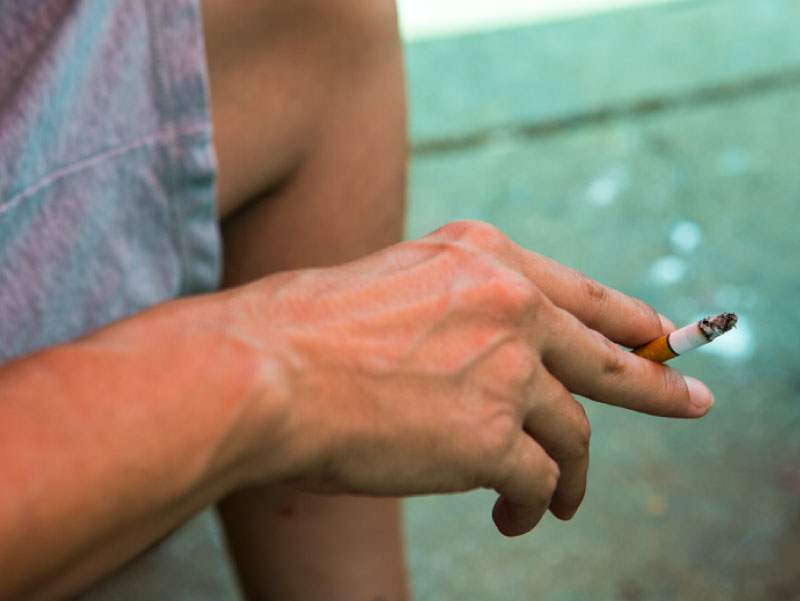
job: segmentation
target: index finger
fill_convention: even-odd
[[[519,264],[524,274],[558,307],[572,314],[588,327],[601,333],[611,340],[632,348],[638,347],[675,329],[673,325],[664,319],[651,307],[642,301],[606,286],[586,276],[578,270],[566,267],[551,259],[520,248]]]

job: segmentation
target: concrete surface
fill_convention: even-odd
[[[625,292],[644,299],[679,324],[728,309],[742,315],[742,327],[700,352],[674,360],[674,366],[707,382],[715,392],[718,405],[700,421],[661,420],[585,401],[594,430],[588,495],[575,520],[563,524],[549,515],[532,534],[511,540],[496,533],[489,517],[494,495],[490,492],[412,499],[406,505],[410,568],[416,601],[603,601],[705,601],[800,600],[800,147],[800,2],[734,0],[648,8],[505,31],[409,44],[408,65],[415,149],[411,173],[409,235],[417,236],[455,218],[477,218],[496,224],[524,247],[555,258]]]
[[[657,104],[721,86],[745,86],[755,78],[797,79],[800,68],[800,3],[796,0],[707,0],[666,4],[456,38],[424,41],[408,44],[407,63],[411,80],[412,137],[418,146],[445,139],[453,142],[467,136],[561,119],[569,120],[597,111],[630,109],[643,102]]]

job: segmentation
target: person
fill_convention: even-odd
[[[584,496],[590,427],[574,394],[653,415],[692,418],[706,414],[714,399],[703,383],[625,351],[673,329],[672,324],[643,303],[514,244],[493,226],[476,222],[453,222],[420,239],[401,241],[407,149],[401,48],[393,2],[236,0],[109,2],[4,0],[0,5],[0,366],[0,599],[143,599],[236,599],[238,592],[208,508],[217,504],[242,588],[251,599],[407,599],[397,497],[493,488],[499,496],[491,514],[500,532],[511,537],[531,530],[548,509],[560,519],[571,519]],[[215,291],[221,261],[223,290]]]

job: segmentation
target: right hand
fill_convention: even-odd
[[[584,410],[571,393],[645,413],[677,417],[704,416],[713,399],[703,384],[617,347],[617,343],[634,348],[673,329],[648,306],[543,257],[520,248],[493,227],[478,222],[456,222],[420,239],[401,243],[365,258],[339,267],[282,274],[256,282],[230,296],[234,324],[228,324],[256,349],[266,348],[277,361],[288,403],[280,437],[287,479],[314,491],[393,495],[454,492],[481,487],[492,488],[500,494],[492,515],[499,530],[508,536],[532,530],[548,507],[558,518],[570,519],[580,505],[585,491],[590,429]],[[260,454],[260,473],[274,473],[275,455]]]

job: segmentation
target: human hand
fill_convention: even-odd
[[[316,491],[401,495],[463,491],[479,487],[492,488],[500,494],[492,515],[499,530],[509,536],[532,530],[548,507],[559,519],[571,518],[585,493],[590,428],[584,412],[571,393],[645,413],[677,417],[702,417],[713,399],[706,386],[666,366],[642,359],[614,344],[636,347],[672,329],[648,306],[539,255],[521,249],[492,226],[475,222],[456,222],[417,240],[398,244],[366,258],[335,268],[295,272],[255,282],[231,297],[234,330],[245,333],[257,348],[265,340],[274,355],[277,344],[284,384],[291,400],[282,428],[283,456],[289,458],[285,475],[296,484]],[[258,458],[267,474],[272,455]]]

